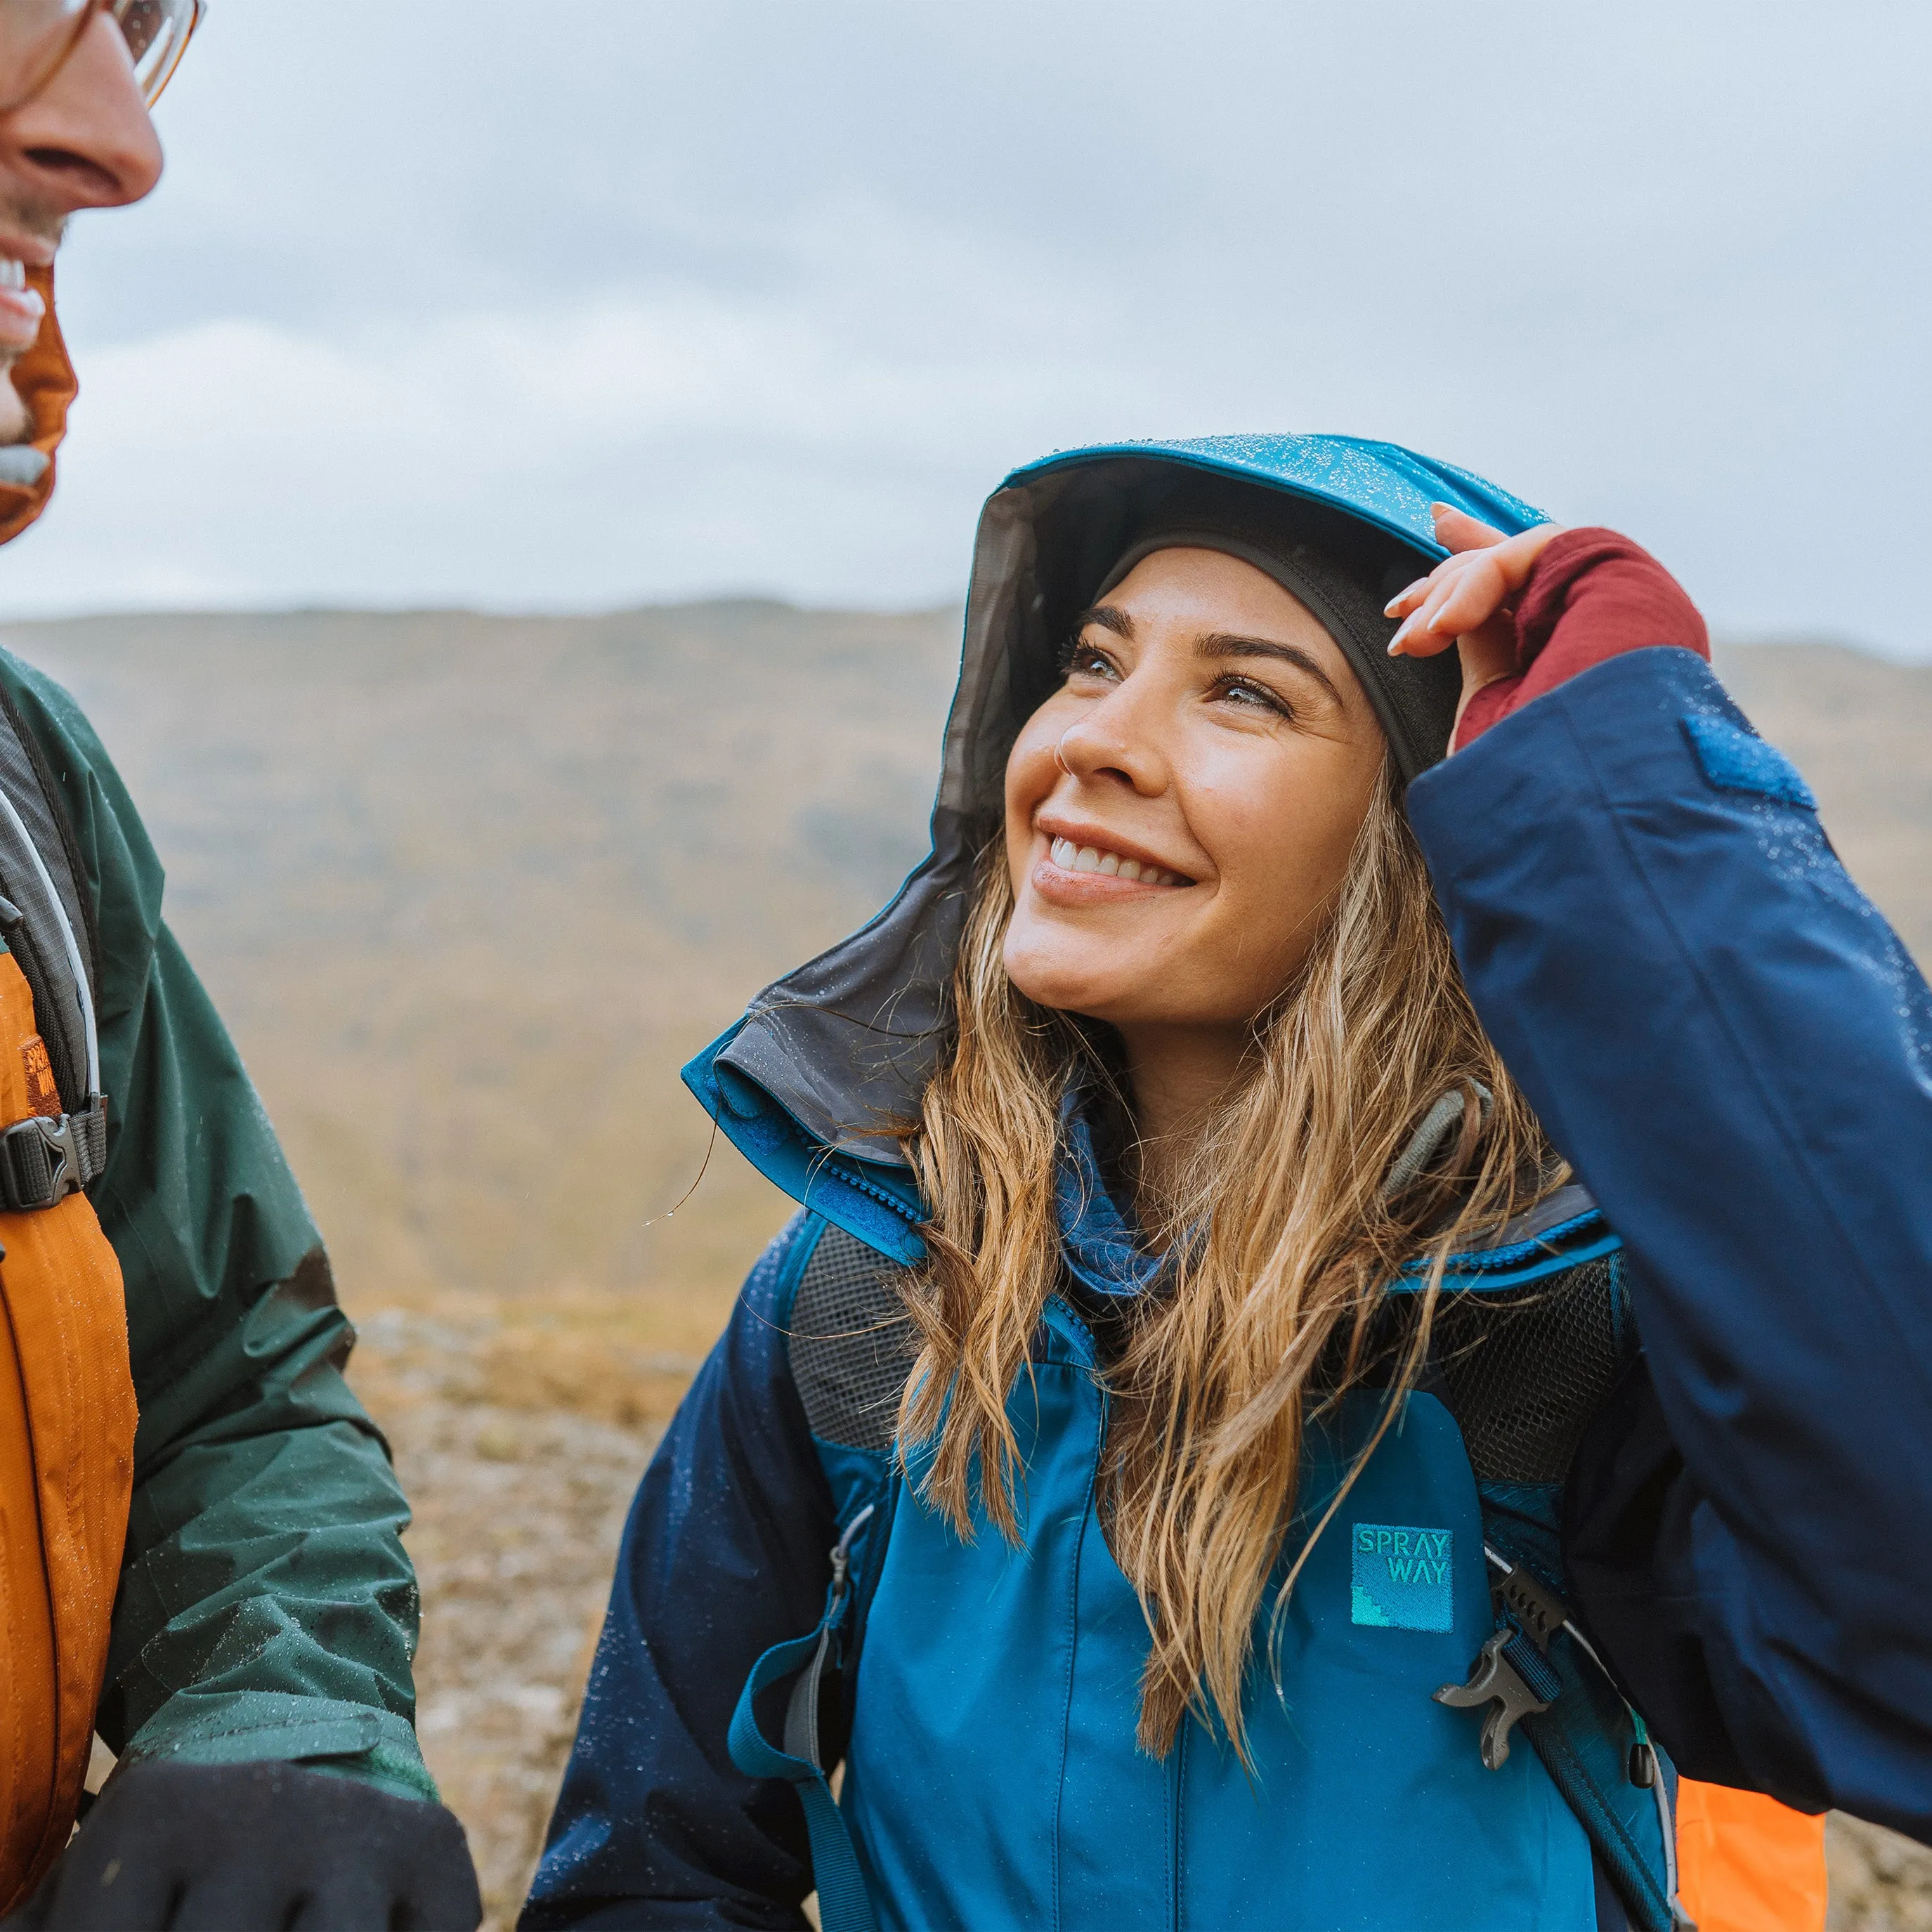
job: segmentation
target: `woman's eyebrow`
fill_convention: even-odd
[[[1096,625],[1130,640],[1134,635],[1132,623],[1128,613],[1115,607],[1100,604],[1082,612],[1076,621],[1072,634],[1076,639],[1088,625]]]
[[[1196,655],[1203,658],[1268,658],[1292,664],[1316,680],[1340,706],[1343,700],[1333,680],[1312,655],[1300,646],[1252,637],[1222,633],[1210,633],[1198,640]]]

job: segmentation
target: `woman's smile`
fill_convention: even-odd
[[[1042,814],[1035,824],[1044,848],[1030,875],[1034,888],[1048,902],[1068,907],[1114,904],[1142,899],[1192,886],[1197,881],[1161,862],[1144,844],[1089,824]]]

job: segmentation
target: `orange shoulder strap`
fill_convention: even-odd
[[[1800,1814],[1758,1794],[1684,1780],[1679,1783],[1677,1813],[1680,1901],[1701,1932],[1825,1932],[1827,1895],[1824,1818]]]
[[[42,1210],[0,1214],[0,1918],[26,1896],[66,1843],[77,1810],[106,1666],[110,1624],[131,1496],[135,1408],[122,1273],[89,1201],[77,1192]],[[0,952],[0,1127],[62,1109],[45,1048],[35,1029],[32,994],[14,958]]]

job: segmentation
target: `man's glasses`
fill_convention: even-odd
[[[205,10],[203,0],[0,0],[0,113],[9,112],[28,101],[50,80],[99,14],[106,14],[118,26],[134,67],[136,83],[152,108],[171,79]]]

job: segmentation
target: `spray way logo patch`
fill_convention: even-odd
[[[1358,1625],[1446,1632],[1452,1629],[1452,1532],[1430,1528],[1358,1523],[1352,1527],[1352,1622]]]

